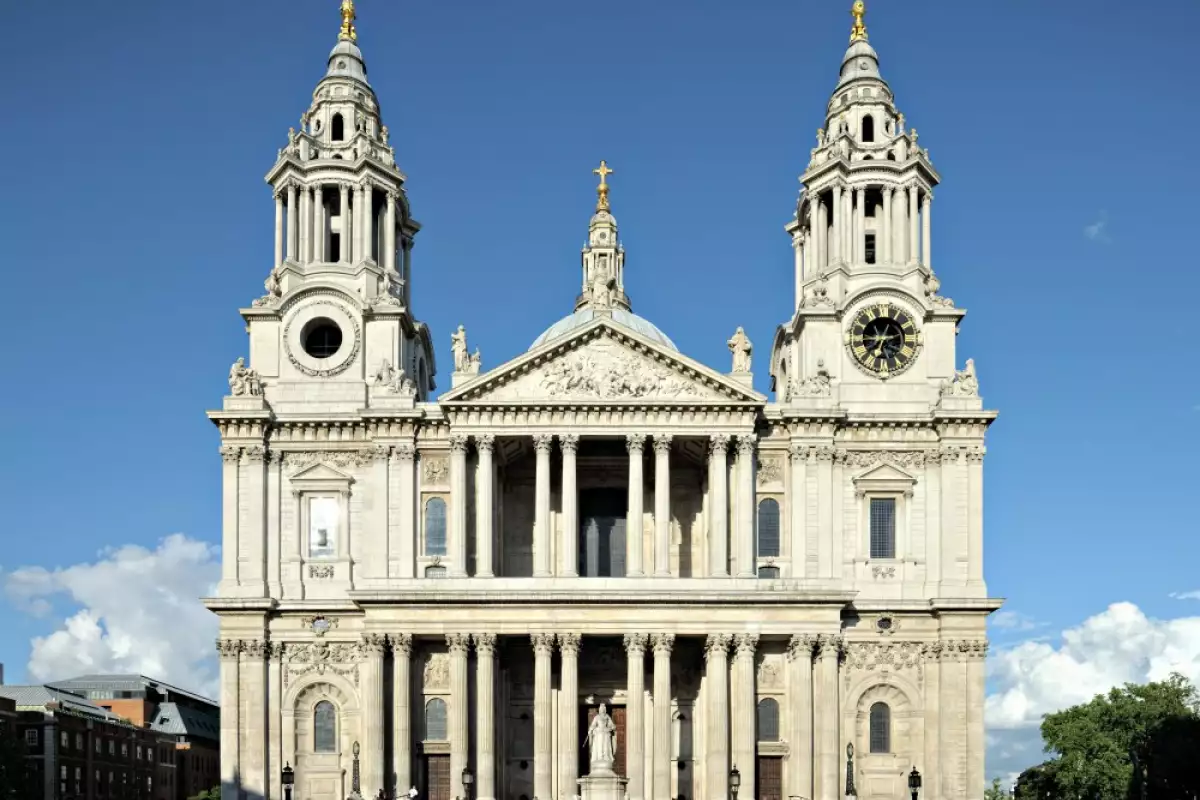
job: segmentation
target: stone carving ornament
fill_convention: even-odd
[[[262,385],[260,377],[255,370],[247,368],[243,357],[239,357],[231,367],[228,380],[231,396],[260,396],[262,392]]]
[[[780,461],[776,459],[762,459],[758,465],[758,485],[763,486],[780,482],[782,475],[782,466]]]
[[[355,360],[362,347],[361,325],[355,315],[342,304],[329,299],[316,299],[306,304],[308,308],[325,306],[332,307],[345,316],[350,326],[351,350],[344,359],[327,367],[312,367],[301,361],[293,351],[291,344],[292,340],[290,331],[297,318],[294,314],[290,318],[283,332],[283,339],[289,360],[297,370],[311,377],[332,377],[344,372]],[[332,362],[333,358],[322,361]]]
[[[926,650],[920,642],[853,642],[846,645],[846,666],[851,670],[881,671],[914,670],[920,672]]]
[[[943,383],[941,390],[942,396],[963,397],[977,397],[979,393],[979,386],[973,359],[967,359],[965,369],[960,371],[956,371],[953,378]]]
[[[628,354],[619,356],[610,362],[598,363],[589,353],[577,353],[550,364],[541,375],[540,386],[552,397],[603,399],[677,398],[697,396],[700,392],[694,384],[647,360]]]
[[[752,355],[753,345],[740,325],[726,344],[732,354],[732,367],[731,372],[737,374],[745,374],[751,372]]]
[[[423,674],[423,685],[426,690],[444,689],[449,686],[449,659],[447,653],[431,653],[426,656]]]
[[[757,681],[759,686],[763,688],[778,688],[782,687],[782,677],[780,669],[777,663],[772,659],[765,659],[759,666]]]
[[[346,468],[368,464],[374,459],[375,453],[373,449],[361,449],[359,450],[301,451],[288,451],[283,454],[285,466],[290,470],[297,471],[316,463],[324,463],[335,467]]]
[[[796,388],[795,393],[797,397],[829,397],[832,393],[832,376],[825,367],[824,359],[818,359],[817,369],[815,374],[800,381]]]
[[[283,676],[285,688],[291,681],[311,673],[320,675],[335,674],[348,679],[357,687],[359,680],[358,664],[363,656],[359,644],[341,642],[332,643],[323,639],[309,644],[286,644],[283,649],[283,657],[287,664]]]
[[[446,459],[436,458],[423,459],[422,473],[426,483],[439,485],[447,483],[449,474]]]
[[[390,393],[411,397],[416,395],[416,386],[412,379],[407,376],[404,370],[394,368],[389,359],[384,358],[373,377],[372,384],[376,386],[382,386]]]

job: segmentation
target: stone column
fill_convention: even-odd
[[[865,263],[865,211],[866,187],[860,186],[854,190],[854,201],[853,228],[852,232],[853,240],[852,250],[854,263]]]
[[[476,534],[476,554],[475,577],[494,577],[493,557],[494,489],[495,469],[493,463],[494,442],[495,438],[493,434],[481,434],[475,436],[478,461],[476,476],[476,503],[475,512]]]
[[[370,250],[367,231],[370,225],[370,194],[368,186],[365,182],[358,185],[355,193],[353,262],[361,262],[370,256]]]
[[[394,527],[396,540],[394,548],[390,548],[394,554],[397,562],[395,576],[405,578],[411,578],[415,576],[416,563],[415,558],[415,449],[411,443],[397,444],[393,451],[392,475],[396,485],[394,495],[390,490],[388,495],[396,497],[395,518],[389,522],[389,527]]]
[[[634,633],[623,636],[627,655],[626,755],[627,800],[645,800],[645,758],[644,747],[645,739],[644,714],[645,708],[644,659],[647,642],[647,634]]]
[[[282,263],[284,258],[284,202],[283,195],[277,190],[274,195],[275,203],[275,236],[274,265],[277,269]]]
[[[326,261],[324,216],[323,199],[323,186],[319,184],[313,187],[312,244],[312,261],[316,263],[322,263]]]
[[[835,184],[832,189],[832,202],[831,206],[832,218],[832,233],[830,237],[830,247],[829,256],[831,264],[843,259],[842,242],[842,236],[841,231],[845,223],[843,210],[842,193],[842,188],[841,184]]]
[[[757,728],[756,724],[755,657],[759,636],[755,634],[743,633],[735,637],[736,652],[731,683],[732,729],[733,764],[739,769],[741,776],[741,790],[748,797],[755,797],[756,753]]]
[[[797,230],[792,237],[792,243],[794,251],[794,308],[798,309],[802,305],[803,297],[804,265],[803,246],[803,231]]]
[[[644,551],[644,497],[643,450],[646,436],[640,434],[628,434],[627,439],[627,448],[629,455],[628,502],[627,507],[627,544],[626,575],[630,577],[641,577],[644,573],[643,561]]]
[[[878,239],[878,246],[881,263],[892,263],[892,195],[895,187],[884,186],[882,192],[882,216],[881,221],[882,225]]]
[[[740,435],[737,439],[738,460],[737,465],[737,483],[738,491],[736,538],[737,577],[755,577],[757,573],[754,555],[754,457],[756,442],[754,435]]]
[[[222,796],[236,799],[241,797],[241,770],[239,741],[240,737],[240,669],[239,658],[243,645],[242,640],[218,639],[217,646],[220,662],[220,705],[224,710],[220,717],[220,750],[221,754],[220,777]]]
[[[260,640],[243,641],[241,670],[242,692],[239,698],[243,705],[240,722],[242,754],[241,760],[243,792],[250,798],[265,797],[266,788],[265,731],[267,724],[267,699],[265,695],[266,663],[266,643]]]
[[[222,458],[222,574],[219,591],[225,596],[236,592],[239,581],[239,549],[240,470],[241,448],[235,445],[222,445],[220,451]]]
[[[801,578],[805,576],[808,568],[807,528],[807,461],[809,448],[802,445],[792,444],[790,448],[791,465],[788,503],[790,520],[791,560],[790,578]]]
[[[389,190],[386,195],[387,199],[384,244],[384,266],[389,271],[396,271],[396,204],[398,197],[397,191]]]
[[[463,633],[446,634],[446,640],[449,650],[450,700],[448,734],[450,746],[451,797],[464,798],[466,794],[462,781],[462,771],[467,766],[470,746],[468,724],[469,697],[468,692],[468,666],[467,662],[470,642],[470,635]]]
[[[709,800],[727,800],[730,763],[729,677],[728,650],[733,638],[728,634],[708,634],[705,646],[706,667],[705,682],[705,693],[707,698],[705,739],[706,743],[706,771],[705,784]]]
[[[287,235],[287,248],[286,259],[297,260],[297,194],[298,188],[294,182],[287,185],[287,219],[286,223]]]
[[[532,437],[536,454],[535,503],[533,555],[533,577],[547,577],[551,575],[550,544],[551,492],[550,458],[554,437],[550,434],[540,434]],[[549,795],[539,795],[539,800]]]
[[[931,261],[931,205],[933,197],[931,191],[927,191],[923,194],[922,201],[921,219],[922,229],[921,234],[922,256],[922,264],[928,268],[932,268]]]
[[[675,634],[657,633],[652,635],[654,672],[653,698],[654,702],[653,746],[654,750],[652,783],[654,800],[671,800],[672,732],[671,658]]]
[[[710,504],[709,537],[709,575],[723,577],[729,575],[728,540],[728,480],[727,449],[730,436],[718,434],[710,437],[708,454],[709,460],[709,482]]]
[[[562,543],[561,576],[578,577],[578,546],[579,532],[578,501],[576,477],[576,458],[579,440],[578,435],[568,434],[560,436],[560,445],[562,452],[561,508],[562,514]],[[570,795],[576,793],[572,782]]]
[[[789,751],[788,785],[784,794],[790,796],[815,797],[813,787],[813,670],[812,657],[815,637],[811,635],[794,635],[790,641],[787,654],[789,665],[788,689],[789,713],[784,718],[790,720],[790,731],[787,735],[791,744]]]
[[[495,709],[495,664],[496,636],[492,634],[475,634],[473,638],[477,654],[476,673],[476,732],[477,800],[493,800],[496,796]]]
[[[389,635],[393,656],[393,749],[394,797],[400,797],[414,784],[411,767],[412,745],[411,722],[411,663],[412,641],[411,635],[406,633],[394,633]]]
[[[919,230],[918,187],[912,183],[908,188],[909,207],[908,212],[908,263],[916,263],[919,256]]]
[[[819,233],[820,223],[819,209],[821,205],[820,195],[809,196],[809,226],[807,238],[808,240],[806,268],[806,278],[808,274],[817,275],[822,267],[820,248],[820,237]]]
[[[842,245],[843,260],[848,261],[853,260],[854,250],[853,246],[854,214],[853,191],[847,186],[843,195],[844,209],[843,218],[845,222],[842,228],[843,241]]]
[[[818,226],[817,230],[818,242],[818,267],[822,269],[830,264],[828,210],[823,202],[817,202],[817,212]]]
[[[301,262],[306,264],[310,262],[312,249],[310,231],[312,226],[311,205],[311,191],[309,187],[305,186],[300,188],[298,233],[299,239],[299,258]]]
[[[361,766],[361,782],[365,796],[373,797],[381,788],[385,788],[384,765],[385,740],[384,725],[384,697],[383,674],[386,639],[382,634],[366,633],[362,637],[361,646],[364,660],[361,667],[362,681],[363,736]]]
[[[468,445],[467,435],[453,434],[449,437],[450,457],[449,461],[450,481],[450,507],[448,531],[450,557],[449,562],[448,577],[463,577],[467,575],[466,569],[467,533],[466,526],[467,510],[466,453]]]
[[[555,637],[554,633],[536,633],[531,635],[535,656],[534,699],[534,799],[552,798],[553,767],[552,756],[551,661]]]
[[[352,216],[349,203],[349,184],[344,182],[339,183],[340,217],[339,239],[340,243],[339,262],[345,264],[350,263],[351,236],[351,224]]]
[[[558,776],[559,798],[570,798],[578,794],[579,752],[573,744],[577,741],[579,721],[578,659],[582,635],[575,633],[558,633],[558,640],[561,656],[558,751],[559,755]]]
[[[825,798],[834,798],[840,795],[839,769],[841,764],[839,738],[838,664],[842,648],[841,637],[830,635],[819,635],[817,645],[817,655],[814,680],[814,732],[815,780],[814,797]]]
[[[671,436],[657,435],[654,437],[655,465],[655,538],[654,543],[655,565],[654,576],[670,576],[670,570],[670,460]]]
[[[267,641],[266,646],[267,672],[267,757],[265,763],[266,777],[269,789],[268,798],[282,800],[281,769],[285,762],[282,753],[282,705],[282,672],[283,648],[281,643]]]

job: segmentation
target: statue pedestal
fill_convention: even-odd
[[[614,773],[611,768],[593,765],[589,776],[578,779],[579,791],[582,800],[624,800],[627,780]]]

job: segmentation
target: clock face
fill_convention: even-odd
[[[857,364],[871,374],[885,378],[901,373],[911,365],[920,345],[920,334],[914,322],[907,312],[893,303],[881,302],[863,307],[854,318],[846,335],[847,344]]]

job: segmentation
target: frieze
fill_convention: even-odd
[[[890,450],[844,450],[839,452],[843,463],[852,468],[863,468],[881,464],[888,464],[901,468],[924,467],[926,463],[934,460],[930,451],[920,450],[904,451]]]
[[[315,463],[321,463],[340,468],[348,468],[362,466],[370,463],[377,457],[378,447],[350,450],[300,451],[289,451],[284,454],[284,466],[294,473]]]
[[[334,643],[321,640],[308,644],[289,644],[284,647],[284,660],[286,664],[283,674],[285,688],[294,680],[309,674],[335,674],[347,679],[357,687],[359,683],[359,670],[358,666],[362,656],[360,644],[342,642]]]
[[[851,642],[846,645],[846,654],[845,663],[848,671],[860,670],[885,672],[897,670],[915,670],[920,673],[925,656],[925,646],[918,642]]]
[[[308,572],[309,578],[320,580],[332,579],[335,575],[335,569],[333,564],[310,564]]]
[[[549,397],[592,399],[628,399],[687,398],[701,396],[700,388],[693,383],[648,360],[629,354],[623,354],[611,360],[602,360],[590,353],[577,353],[548,365],[539,376],[539,384]]]
[[[941,646],[936,656],[945,661],[962,661],[985,660],[990,645],[986,639],[974,639],[972,640],[946,640],[939,643]]]

